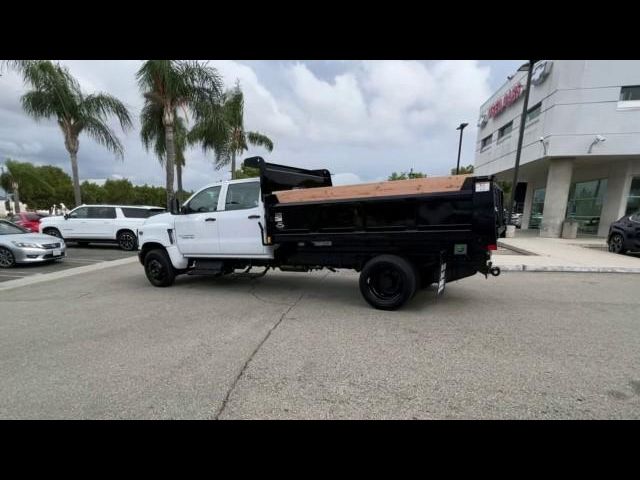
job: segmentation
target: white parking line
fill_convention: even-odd
[[[34,275],[30,275],[26,277],[19,277],[13,280],[8,280],[4,282],[0,282],[0,291],[4,291],[42,282],[64,278],[81,274],[119,266],[137,262],[139,260],[135,257],[130,257],[124,259],[100,262],[92,265],[86,265],[54,272]]]
[[[70,258],[66,258],[62,261],[67,262],[71,262],[88,263],[92,263],[104,261],[108,261],[109,260],[97,259],[82,259]]]
[[[94,262],[109,261],[118,260],[124,258],[130,258],[128,257],[124,257],[111,259],[99,258],[92,258],[94,259],[88,258],[67,257],[66,256],[65,261],[77,261]]]

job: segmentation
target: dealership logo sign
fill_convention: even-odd
[[[550,74],[553,62],[549,61],[543,61],[537,63],[534,68],[532,73],[531,82],[534,85],[538,85],[544,82],[547,77]]]
[[[503,112],[506,108],[513,104],[519,99],[522,94],[524,89],[521,83],[518,83],[513,86],[499,99],[489,108],[488,113],[489,118],[493,118],[497,116]]]

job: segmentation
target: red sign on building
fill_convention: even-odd
[[[509,106],[516,102],[523,92],[523,87],[521,83],[517,83],[506,92],[504,96],[499,99],[489,108],[488,112],[488,116],[491,118],[495,117],[501,113]]]

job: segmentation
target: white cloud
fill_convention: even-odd
[[[359,61],[285,62],[216,60],[209,63],[221,73],[227,88],[239,80],[245,94],[245,125],[248,130],[257,130],[271,137],[275,144],[274,152],[269,154],[260,148],[252,148],[242,156],[261,155],[273,162],[312,168],[326,168],[335,173],[334,182],[354,183],[384,179],[392,172],[412,168],[432,174],[445,174],[455,165],[458,138],[457,125],[464,121],[471,125],[465,130],[462,164],[472,163],[475,139],[475,121],[479,107],[489,95],[490,68],[475,61]],[[63,61],[87,92],[106,91],[121,99],[130,109],[136,127],[125,135],[114,121],[113,126],[125,146],[125,161],[117,161],[112,154],[83,135],[80,139],[79,161],[81,178],[109,178],[114,175],[128,178],[135,183],[164,184],[164,173],[153,154],[144,151],[139,138],[139,113],[143,102],[134,76],[142,61]],[[69,161],[61,133],[55,122],[36,122],[23,113],[18,99],[25,90],[19,76],[6,71],[0,79],[0,161],[9,156],[21,160],[58,165],[70,172]],[[184,181],[186,189],[194,189],[229,175],[226,171],[213,169],[212,154],[205,155],[198,147],[188,150]]]
[[[363,183],[363,180],[357,175],[353,173],[338,173],[332,175],[332,185],[350,185],[354,184]]]

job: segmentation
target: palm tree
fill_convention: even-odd
[[[215,162],[218,169],[231,163],[231,179],[236,177],[236,156],[241,154],[248,149],[248,143],[255,146],[261,146],[271,152],[274,146],[272,141],[265,135],[255,131],[246,132],[244,126],[244,97],[238,82],[233,89],[225,93],[221,107],[214,105],[203,121],[196,123],[189,136],[190,141],[200,141],[205,151],[210,149],[215,151]]]
[[[160,60],[147,60],[137,72],[137,81],[145,99],[142,122],[146,121],[145,109],[151,109],[151,104],[161,112],[162,125],[164,129],[166,157],[165,161],[167,201],[167,208],[171,208],[171,201],[174,195],[174,170],[176,162],[176,112],[178,108],[191,110],[196,120],[201,119],[210,105],[218,102],[222,89],[222,82],[216,70],[212,68],[194,61]],[[144,144],[145,142],[145,137],[141,136]]]
[[[162,110],[158,104],[148,102],[143,108],[141,115],[141,138],[144,146],[147,151],[152,147],[157,156],[162,167],[166,167],[166,159],[167,155],[165,129],[162,118]],[[182,180],[182,171],[185,164],[184,152],[187,146],[187,138],[188,132],[185,120],[174,112],[175,165],[178,197],[182,200],[183,189]]]
[[[6,172],[4,166],[1,170],[0,177],[0,186],[6,191],[12,193],[13,197],[15,214],[21,213],[19,190],[22,172],[17,163],[7,158],[6,163]]]
[[[81,205],[81,195],[77,156],[79,148],[79,135],[84,132],[95,141],[115,153],[117,157],[123,158],[124,149],[120,141],[107,123],[108,117],[112,115],[117,118],[123,131],[133,126],[127,108],[117,98],[105,93],[100,93],[87,95],[83,93],[77,81],[69,72],[67,68],[47,60],[17,60],[3,62],[8,66],[15,69],[22,75],[23,79],[32,89],[20,97],[24,111],[37,120],[55,118],[63,133],[66,148],[70,156],[75,200],[76,205]]]
[[[25,186],[27,193],[35,188],[46,191],[53,192],[52,186],[41,178],[34,166],[29,163],[23,163],[7,158],[3,167],[0,167],[0,186],[6,191],[12,193],[13,197],[15,213],[20,213],[21,209],[20,204],[20,190]],[[30,189],[28,184],[32,184]]]

